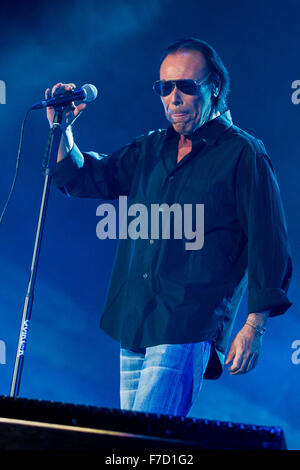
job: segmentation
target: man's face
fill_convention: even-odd
[[[181,134],[187,135],[191,134],[207,120],[211,109],[211,94],[210,87],[206,83],[200,86],[198,95],[189,95],[182,92],[175,86],[172,92],[167,96],[161,97],[165,112],[166,117],[173,127],[175,131]],[[160,75],[160,80],[197,79],[204,79],[208,74],[205,58],[201,52],[185,50],[186,51],[178,51],[167,56],[161,64]]]

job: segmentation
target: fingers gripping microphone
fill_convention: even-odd
[[[30,109],[39,109],[47,107],[60,107],[68,104],[74,101],[90,102],[96,99],[98,93],[97,89],[94,85],[90,84],[85,84],[80,88],[67,93],[68,94],[59,94],[51,98],[35,103]]]

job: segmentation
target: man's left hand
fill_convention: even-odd
[[[254,369],[257,363],[261,349],[262,343],[262,336],[258,335],[256,331],[249,325],[245,324],[243,328],[238,332],[232,343],[225,362],[225,365],[228,365],[232,362],[231,366],[228,369],[231,375],[235,375],[242,374],[246,373]]]

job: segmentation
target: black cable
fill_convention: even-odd
[[[0,225],[1,223],[9,203],[14,190],[18,174],[20,162],[21,152],[23,140],[24,129],[26,120],[31,110],[31,107],[26,113],[22,123],[21,128],[19,144],[17,156],[15,173],[9,194],[3,210],[0,217]]]

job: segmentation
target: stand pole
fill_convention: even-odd
[[[41,246],[44,227],[49,196],[52,176],[53,171],[56,165],[56,159],[61,136],[61,131],[60,124],[62,117],[62,108],[56,109],[52,128],[50,129],[48,141],[44,157],[43,166],[45,178],[39,215],[34,246],[30,272],[29,281],[25,298],[24,304],[18,344],[10,392],[10,397],[18,397],[21,379],[28,333],[34,296],[34,291],[38,267]]]

